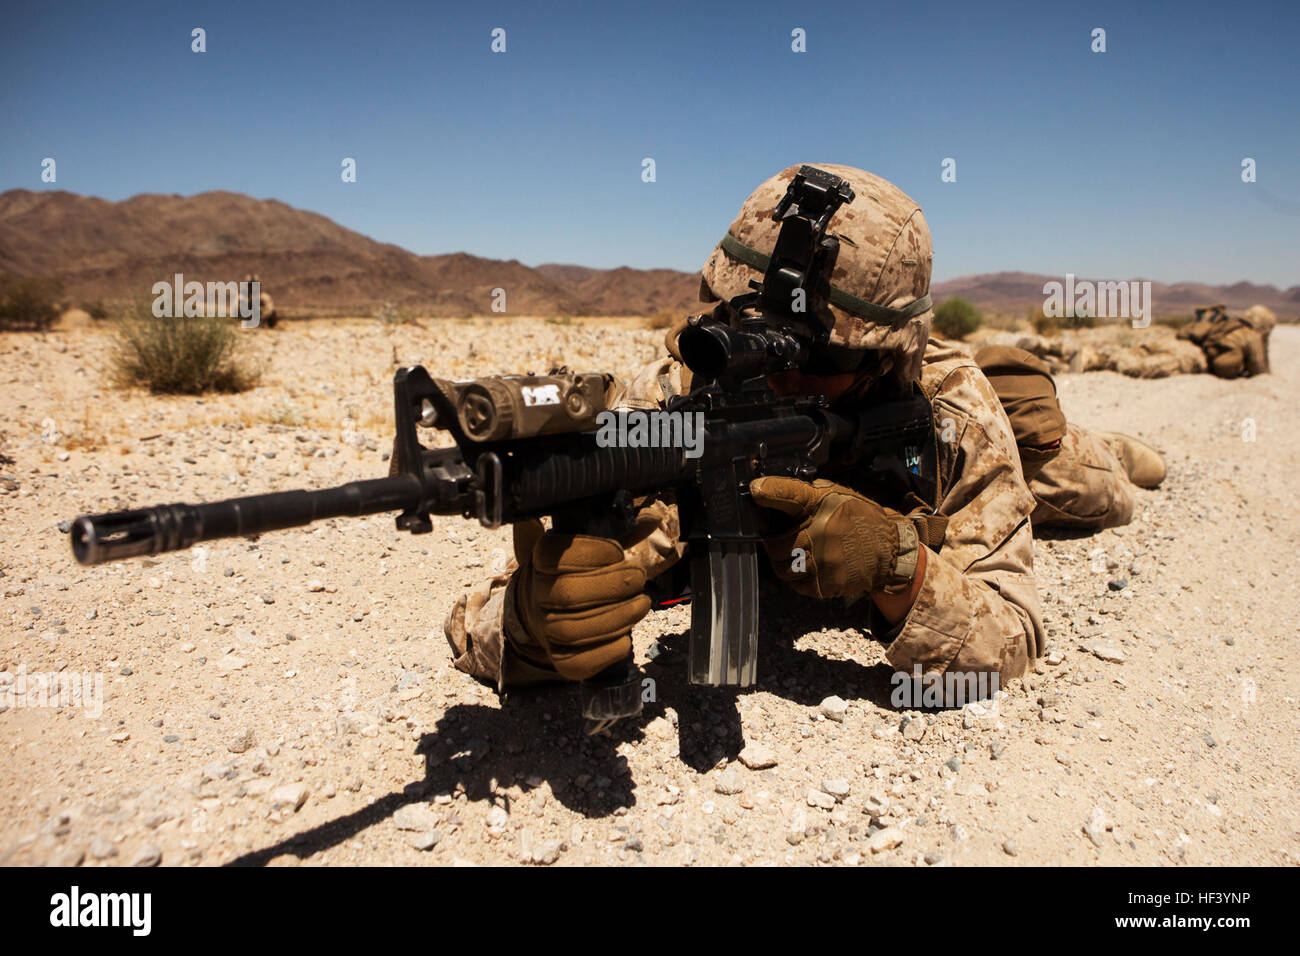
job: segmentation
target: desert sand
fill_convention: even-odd
[[[418,362],[447,377],[542,369],[555,362],[628,374],[659,351],[662,334],[627,321],[474,320],[387,327],[373,321],[301,324],[247,333],[247,351],[267,369],[259,388],[235,396],[159,397],[113,389],[105,379],[107,333],[99,328],[0,336],[0,538],[3,544],[0,721],[0,862],[11,864],[768,864],[1294,864],[1300,856],[1300,676],[1290,655],[1300,638],[1295,560],[1300,439],[1292,421],[1300,391],[1300,328],[1279,328],[1272,337],[1273,375],[1235,382],[1192,374],[1145,382],[1106,372],[1059,376],[1061,400],[1072,421],[1135,433],[1166,452],[1170,476],[1159,490],[1141,492],[1133,524],[1093,536],[1039,540],[1034,560],[1051,643],[1047,657],[989,706],[925,713],[894,709],[881,647],[869,634],[837,626],[835,611],[765,600],[759,687],[739,695],[690,687],[682,674],[686,608],[654,614],[634,634],[657,700],[604,737],[583,737],[573,687],[540,688],[505,698],[453,669],[441,622],[455,597],[505,556],[510,532],[443,517],[425,537],[396,532],[390,516],[345,520],[95,568],[77,566],[59,524],[84,512],[333,484],[387,473],[393,369]],[[102,680],[100,706],[31,706],[12,691],[55,675]]]

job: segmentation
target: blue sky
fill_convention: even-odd
[[[936,239],[935,279],[1001,270],[1174,280],[1300,284],[1300,3],[733,3],[194,3],[7,3],[0,37],[0,188],[61,189],[108,198],[229,189],[316,211],[350,228],[423,254],[459,251],[526,262],[698,269],[752,187],[787,164],[822,161],[861,166],[894,181],[922,204]],[[341,158],[357,159],[357,183],[340,182]],[[58,183],[40,182],[41,159],[56,158]],[[1242,158],[1256,159],[1258,183],[1241,182]],[[207,53],[190,52],[193,27],[206,29]],[[957,182],[939,181],[943,158],[956,159]],[[1094,27],[1106,29],[1106,53],[1089,51]],[[491,30],[506,29],[506,53],[491,53]],[[791,52],[791,30],[806,30],[807,53]],[[657,182],[641,182],[642,158],[655,158]]]

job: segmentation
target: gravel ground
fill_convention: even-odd
[[[1072,421],[1135,433],[1167,452],[1170,476],[1161,490],[1141,493],[1134,524],[1093,536],[1039,541],[1035,563],[1052,647],[1027,680],[1005,688],[995,705],[929,713],[895,710],[881,648],[866,633],[838,627],[833,610],[766,600],[758,689],[741,695],[690,688],[683,677],[686,608],[654,614],[634,634],[658,699],[606,737],[582,737],[572,687],[498,697],[451,667],[441,621],[454,597],[504,556],[509,533],[439,518],[431,536],[397,534],[389,516],[348,520],[93,569],[74,564],[59,524],[81,512],[332,484],[386,473],[393,367],[418,361],[448,377],[542,368],[554,361],[627,373],[652,356],[662,335],[631,322],[431,321],[426,329],[341,322],[250,333],[248,347],[266,369],[262,387],[236,397],[158,398],[112,390],[104,381],[106,334],[96,330],[0,336],[0,453],[1,615],[0,692],[0,861],[9,865],[422,864],[1294,864],[1299,856],[1297,674],[1286,645],[1295,646],[1298,433],[1286,423],[1300,393],[1300,328],[1273,333],[1273,376],[1230,383],[1199,374],[1145,382],[1107,373],[1061,376],[1059,390]],[[42,680],[88,689],[81,704],[29,706]]]

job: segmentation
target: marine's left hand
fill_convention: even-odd
[[[854,598],[864,595],[892,595],[908,590],[916,569],[919,546],[915,527],[900,513],[886,508],[848,488],[821,478],[811,483],[785,477],[769,476],[752,480],[750,490],[756,505],[780,511],[796,520],[791,528],[763,539],[776,574],[800,594],[821,599],[839,597]]]

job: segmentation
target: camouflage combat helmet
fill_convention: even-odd
[[[1275,313],[1266,306],[1257,304],[1252,306],[1243,313],[1242,318],[1256,330],[1266,335],[1276,326],[1277,321]]]
[[[840,238],[840,249],[831,277],[830,313],[833,320],[829,344],[858,349],[883,350],[894,354],[894,372],[903,382],[918,378],[933,318],[929,290],[933,255],[930,231],[918,204],[888,181],[863,170],[842,165],[815,163],[809,164],[845,179],[856,193],[854,201],[841,207],[832,217],[826,231]],[[724,300],[750,292],[749,281],[762,279],[781,226],[771,216],[800,167],[795,164],[761,184],[751,195],[701,270],[700,300],[707,302]]]

